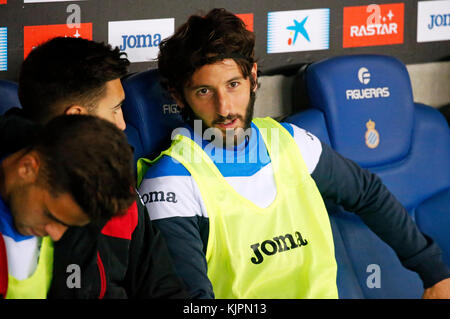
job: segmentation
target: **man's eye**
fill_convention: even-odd
[[[234,88],[239,86],[239,82],[233,81],[235,82],[231,82],[230,84],[230,87]]]
[[[199,95],[205,95],[210,91],[206,88],[203,88],[197,91],[198,96]]]

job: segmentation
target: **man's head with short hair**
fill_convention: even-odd
[[[119,79],[127,74],[129,63],[125,53],[121,53],[117,47],[113,49],[111,46],[81,38],[57,37],[42,44],[32,50],[22,64],[19,79],[19,98],[26,116],[37,122],[45,123],[54,117],[63,114],[86,114],[97,115],[114,123],[123,130],[125,125],[121,111],[121,104],[124,98],[123,89]]]
[[[57,241],[68,226],[82,226],[90,222],[101,225],[112,217],[124,213],[135,200],[134,181],[133,154],[124,134],[110,122],[93,116],[75,115],[71,116],[60,116],[52,120],[40,131],[36,140],[28,147],[6,157],[0,164],[0,186],[1,196],[11,210],[16,228],[23,234],[43,236],[48,234]]]
[[[232,13],[222,9],[213,9],[204,16],[196,15],[191,16],[185,24],[181,25],[171,37],[162,41],[160,45],[160,52],[158,58],[158,65],[162,86],[170,92],[182,109],[182,114],[185,120],[189,122],[194,118],[199,118],[205,121],[195,109],[195,105],[190,104],[186,95],[186,88],[191,87],[194,74],[206,66],[228,61],[236,65],[243,78],[250,83],[250,100],[247,110],[238,116],[246,117],[247,127],[251,120],[257,84],[256,77],[256,66],[254,53],[255,37],[253,33],[247,30],[242,20]],[[231,119],[234,115],[219,111],[217,117],[213,122],[224,121],[225,116]]]

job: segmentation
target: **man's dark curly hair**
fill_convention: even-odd
[[[161,83],[164,88],[184,101],[183,88],[190,80],[194,72],[199,68],[207,64],[211,64],[229,58],[233,59],[239,66],[245,79],[249,76],[253,89],[256,83],[250,73],[255,62],[254,52],[255,38],[254,33],[247,30],[242,20],[232,13],[222,9],[213,9],[204,16],[192,15],[185,24],[181,25],[176,31],[174,35],[160,42],[160,50],[158,58],[158,67],[161,79]]]
[[[39,172],[39,183],[48,190],[50,194],[56,197],[67,192],[90,218],[91,222],[100,224],[104,223],[112,217],[125,213],[127,209],[135,200],[134,182],[133,153],[124,133],[113,124],[97,117],[88,115],[63,115],[56,117],[47,123],[39,132],[35,141],[28,149],[28,151],[36,150],[42,161],[42,167]]]
[[[125,53],[121,53],[117,47],[113,49],[111,46],[81,38],[57,37],[44,43],[33,49],[24,61],[20,71],[18,92],[20,101],[26,116],[30,119],[41,123],[45,123],[55,116],[63,114],[66,109],[72,105],[78,104],[91,110],[104,95],[106,91],[106,82],[120,78],[127,74],[129,63]]]

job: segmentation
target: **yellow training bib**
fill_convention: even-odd
[[[42,238],[42,242],[38,264],[36,269],[32,275],[28,278],[23,280],[19,280],[8,274],[8,287],[6,297],[6,299],[47,299],[47,293],[50,287],[52,277],[53,265],[53,243],[50,237],[47,236]]]

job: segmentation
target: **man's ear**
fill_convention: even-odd
[[[72,105],[65,110],[64,114],[67,115],[86,115],[88,114],[88,110],[84,107],[79,105]]]
[[[30,151],[21,157],[18,161],[17,168],[17,172],[22,181],[26,183],[33,183],[37,180],[41,166],[41,159],[39,154],[35,151]]]
[[[251,76],[253,77],[255,85],[253,89],[254,92],[256,92],[258,86],[257,77],[257,63],[254,63],[251,71]]]

